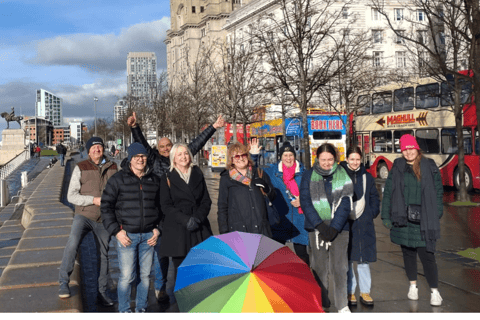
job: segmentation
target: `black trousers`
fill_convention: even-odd
[[[415,248],[407,247],[402,245],[401,247],[403,255],[404,263],[407,276],[410,281],[417,281],[417,253],[421,260],[426,278],[430,288],[438,288],[438,271],[434,253],[428,252],[427,253],[426,248]]]

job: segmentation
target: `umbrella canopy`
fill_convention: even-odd
[[[246,312],[323,312],[321,305],[321,290],[307,265],[287,247],[263,235],[238,232],[234,232],[211,237],[190,250],[187,256],[178,269],[174,294],[181,312],[225,312],[229,313]]]

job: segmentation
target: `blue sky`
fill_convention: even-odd
[[[0,0],[0,112],[9,111],[14,106],[16,114],[34,115],[35,94],[37,89],[43,88],[63,98],[63,113],[65,118],[82,118],[87,121],[93,118],[93,96],[98,97],[97,108],[97,117],[113,117],[113,105],[117,98],[126,95],[126,57],[129,51],[154,51],[158,57],[158,73],[166,66],[166,48],[163,42],[167,30],[170,26],[170,12],[169,1],[165,0],[110,1],[100,0],[93,1],[89,0],[24,0],[4,1]],[[6,122],[0,118],[0,131],[6,127]],[[19,125],[11,123],[14,129]]]

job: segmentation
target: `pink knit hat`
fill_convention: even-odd
[[[409,134],[404,134],[400,139],[400,146],[402,153],[404,150],[411,149],[415,149],[420,150],[420,148],[416,140],[413,136]]]

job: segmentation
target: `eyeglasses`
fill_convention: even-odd
[[[245,159],[249,156],[248,155],[247,153],[243,153],[245,154],[236,155],[232,157],[232,158],[236,160],[240,160],[241,158]]]
[[[138,160],[142,159],[146,159],[148,157],[145,155],[136,155],[132,157],[134,159],[138,161]]]

